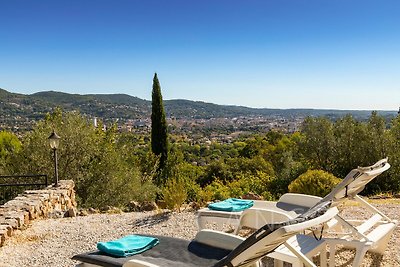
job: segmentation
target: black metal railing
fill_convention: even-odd
[[[39,189],[48,186],[48,179],[47,175],[41,174],[34,175],[0,175],[0,193],[1,191],[0,200],[0,205],[2,205],[6,202],[14,198],[19,194],[26,190]]]

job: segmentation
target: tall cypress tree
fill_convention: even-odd
[[[161,87],[156,72],[153,79],[152,102],[152,109],[151,120],[152,124],[151,131],[151,144],[153,153],[160,156],[160,159],[158,184],[160,184],[160,171],[165,167],[168,155],[167,125],[166,120],[162,97],[161,91]]]

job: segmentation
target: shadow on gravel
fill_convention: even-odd
[[[170,217],[171,212],[163,212],[163,213],[152,215],[141,219],[135,220],[132,224],[133,227],[147,227],[156,225],[168,220]]]

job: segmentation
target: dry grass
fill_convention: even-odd
[[[374,204],[400,204],[400,198],[389,198],[385,199],[369,199],[368,202]]]
[[[368,198],[366,199],[369,203],[374,204],[395,204],[399,205],[400,203],[400,198],[386,198],[372,199]],[[353,200],[348,200],[342,205],[347,206],[359,206],[361,205],[357,202]]]

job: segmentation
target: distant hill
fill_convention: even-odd
[[[164,102],[166,111],[170,116],[179,117],[187,117],[204,118],[227,117],[229,118],[243,116],[277,116],[285,118],[312,116],[325,116],[333,120],[335,120],[348,114],[353,115],[358,120],[367,120],[371,114],[371,111],[363,110],[342,110],[320,109],[279,109],[257,108],[251,108],[242,106],[220,105],[198,101],[182,100],[168,100]],[[398,114],[394,111],[378,111],[378,113],[388,119],[391,119]]]
[[[99,117],[106,121],[119,119],[121,120],[132,119],[149,118],[151,113],[151,103],[150,101],[124,94],[91,94],[85,95],[64,93],[52,91],[40,92],[28,95],[12,93],[0,88],[0,126],[15,123],[31,122],[43,118],[46,113],[51,111],[57,106],[66,111],[78,110],[82,113],[92,117]],[[220,105],[198,101],[180,100],[166,100],[164,104],[166,110],[167,116],[178,118],[196,118],[200,119],[219,118],[225,117],[229,118],[245,116],[276,116],[287,118],[310,116],[326,116],[333,120],[341,117],[347,114],[352,114],[357,120],[366,120],[370,115],[371,111],[304,109],[260,109],[238,106]],[[389,120],[397,114],[396,111],[379,111],[379,113]]]
[[[67,111],[78,110],[82,113],[97,117],[111,119],[137,119],[150,114],[151,108],[151,102],[146,100],[124,94],[94,94],[84,95],[63,93],[59,92],[50,91],[48,92],[41,92],[26,96],[35,100],[45,102],[53,108],[58,106]]]

